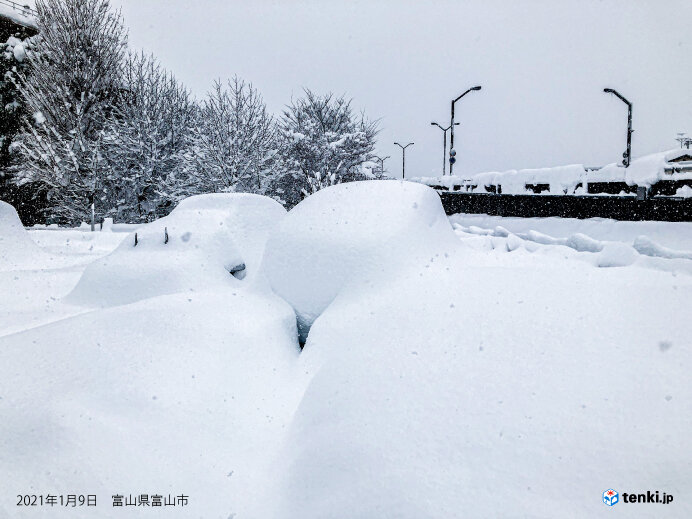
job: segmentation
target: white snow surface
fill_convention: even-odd
[[[47,257],[59,257],[63,267],[0,269],[0,305],[0,357],[0,517],[75,517],[73,510],[15,508],[17,493],[97,493],[100,506],[88,510],[88,517],[112,518],[112,494],[189,494],[188,508],[163,510],[160,516],[249,519],[503,517],[688,517],[692,515],[690,449],[692,344],[685,324],[692,295],[692,224],[598,220],[518,219],[470,215],[441,216],[439,201],[425,186],[388,181],[331,187],[305,200],[285,216],[278,214],[256,280],[202,283],[193,291],[148,296],[131,304],[76,306],[63,299],[89,262],[118,246],[131,247],[132,234],[33,228],[29,234]],[[607,488],[633,493],[659,490],[676,496],[670,505],[618,504],[610,510],[600,498]],[[297,344],[296,313],[309,316],[311,327],[302,354]],[[183,220],[213,237],[217,219],[199,216]],[[140,227],[143,236],[159,239],[161,231],[152,225]],[[158,516],[154,510],[129,509],[130,517]],[[186,268],[206,269],[181,253]],[[139,269],[137,262],[114,267],[111,275],[122,269]],[[206,202],[197,207],[201,213],[216,212]],[[246,241],[230,233],[238,249]]]
[[[687,185],[681,187],[676,190],[676,196],[684,198],[692,198],[692,187],[691,187]]]
[[[550,186],[549,193],[554,194],[563,194],[573,191],[577,185],[585,180],[586,172],[582,165],[569,165],[565,166],[548,168],[515,170],[504,172],[481,173],[472,177],[472,182],[477,184],[482,192],[485,185],[501,185],[504,193],[511,193],[518,194],[526,192],[525,184],[546,184]]]
[[[248,284],[253,280],[258,270],[266,240],[270,232],[283,218],[285,211],[281,205],[267,197],[249,194],[231,194],[196,195],[182,201],[171,214],[152,223],[139,228],[128,236],[114,252],[87,267],[80,281],[68,299],[72,303],[88,306],[122,304],[160,295],[197,290],[215,286],[230,289],[238,287],[241,281],[230,275],[231,269],[244,265]]]
[[[627,169],[617,164],[610,164],[598,170],[589,173],[589,181],[625,181],[629,186],[633,184],[647,186],[655,183],[664,177],[664,169],[668,165],[668,161],[685,154],[689,154],[689,150],[681,149],[673,149],[667,151],[646,155],[633,160]],[[687,175],[681,174],[667,175],[671,178],[678,178],[687,177]]]
[[[22,224],[15,209],[8,203],[0,201],[0,270],[9,270],[23,267],[33,264],[36,259],[40,260],[36,256],[43,256],[43,252],[31,239]],[[46,258],[42,258],[44,262]]]
[[[397,269],[418,259],[438,252],[441,247],[453,247],[456,243],[450,224],[434,191],[422,185],[399,181],[374,182],[363,181],[342,184],[320,191],[307,199],[292,210],[269,240],[263,267],[274,291],[294,307],[302,324],[308,327],[350,284],[397,275]]]

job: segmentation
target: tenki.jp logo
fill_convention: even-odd
[[[614,506],[619,500],[619,496],[618,492],[612,489],[609,489],[603,492],[603,502],[608,506]]]
[[[622,493],[622,503],[655,503],[670,504],[674,500],[673,495],[663,492],[662,494],[658,491],[646,491],[646,493]],[[615,490],[611,488],[604,491],[602,497],[604,504],[611,507],[620,502],[620,494]]]

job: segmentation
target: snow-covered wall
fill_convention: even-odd
[[[671,167],[670,161],[690,152],[681,148],[643,156],[633,160],[628,168],[613,163],[598,169],[585,168],[582,164],[535,169],[510,170],[502,172],[487,172],[466,176],[424,177],[411,179],[430,186],[441,186],[452,190],[460,186],[476,186],[472,191],[485,192],[485,186],[501,186],[503,194],[525,194],[528,190],[526,186],[544,184],[549,185],[549,194],[570,194],[576,192],[580,183],[583,190],[588,183],[599,182],[623,182],[631,186],[650,186],[661,180],[685,180],[692,179],[692,172],[672,173],[665,171]]]

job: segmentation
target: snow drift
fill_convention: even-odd
[[[684,410],[691,403],[685,371],[692,361],[684,331],[668,324],[683,320],[685,296],[668,290],[664,296],[656,286],[663,278],[643,277],[634,269],[621,269],[622,277],[614,281],[612,271],[577,262],[566,264],[562,255],[537,255],[520,248],[511,254],[481,251],[449,242],[449,228],[438,219],[438,207],[425,189],[409,188],[396,181],[329,188],[303,202],[285,220],[268,244],[266,267],[273,288],[313,323],[299,363],[311,377],[277,461],[266,507],[251,517],[322,519],[348,517],[413,519],[451,517],[533,516],[592,517],[603,511],[602,493],[605,488],[659,488],[678,493],[691,472],[683,456],[692,419]],[[609,266],[625,264],[623,252],[575,233],[564,244],[601,258]],[[529,232],[535,243],[552,242],[549,236]],[[632,510],[631,516],[646,516],[650,509]]]
[[[14,268],[28,267],[41,257],[45,255],[41,249],[35,244],[22,224],[14,207],[5,202],[0,201],[0,270],[8,270]]]
[[[13,298],[0,297],[0,311],[17,329],[0,329],[0,457],[0,517],[18,516],[13,497],[20,493],[97,493],[100,505],[88,513],[110,519],[112,494],[167,493],[190,495],[190,506],[172,515],[211,518],[290,519],[490,517],[598,517],[609,511],[600,499],[605,488],[629,492],[661,490],[677,497],[661,514],[682,518],[691,516],[689,447],[692,353],[686,322],[692,291],[692,279],[680,265],[690,263],[690,224],[455,216],[458,236],[454,235],[434,193],[420,185],[383,181],[334,186],[308,198],[287,215],[265,199],[221,195],[187,200],[161,226],[145,225],[108,258],[120,258],[116,269],[98,262],[80,284],[86,298],[108,297],[104,285],[118,294],[144,282],[154,297],[126,305],[65,312],[46,303],[60,296],[68,281],[55,283],[56,275],[77,276],[81,265],[0,272],[0,294],[24,291],[28,297],[19,310]],[[55,254],[100,253],[124,235],[45,229],[31,234]],[[296,342],[295,311],[310,317],[311,331],[301,354]],[[650,517],[657,506],[619,504],[629,517]],[[56,243],[73,241],[75,234],[102,235],[102,245]],[[248,275],[242,282],[227,273],[228,264],[245,261]],[[673,272],[641,268],[642,259],[670,264]],[[30,516],[54,518],[59,509],[37,507]],[[149,516],[150,509],[131,507],[131,516]],[[591,256],[609,269],[574,259]],[[293,308],[270,290],[266,277]],[[160,269],[160,285],[148,281]],[[180,263],[160,259],[171,253]],[[160,296],[162,289],[184,292]],[[626,256],[641,256],[630,266]],[[263,254],[265,235],[272,235]]]
[[[400,266],[421,257],[428,257],[436,250],[459,247],[438,196],[432,189],[422,185],[397,181],[363,181],[334,186],[320,191],[304,200],[291,211],[268,241],[263,267],[274,291],[292,305],[296,311],[303,338],[316,318],[352,283],[396,276]]]
[[[139,228],[121,243],[114,252],[89,266],[66,301],[86,306],[123,304],[159,295],[198,290],[216,286],[237,287],[242,281],[249,284],[256,276],[266,240],[271,230],[286,215],[283,207],[270,198],[248,194],[211,194],[195,196],[182,201],[169,216]]]

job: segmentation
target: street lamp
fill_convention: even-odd
[[[692,144],[692,138],[688,137],[686,137],[684,132],[680,132],[677,134],[679,138],[675,139],[680,143],[681,149],[685,148],[689,149],[691,144]]]
[[[627,142],[627,147],[626,152],[622,154],[624,159],[623,162],[625,168],[629,167],[631,160],[631,135],[634,130],[632,128],[632,103],[619,93],[615,90],[610,88],[605,88],[604,91],[605,93],[609,93],[614,95],[621,99],[628,107],[628,119]]]
[[[402,179],[405,179],[405,152],[406,148],[414,144],[413,142],[408,143],[406,146],[403,146],[397,142],[394,142],[394,144],[399,146],[402,150]]]
[[[450,154],[454,148],[454,128],[455,124],[454,120],[455,112],[455,103],[471,91],[477,91],[481,90],[481,86],[476,86],[469,89],[462,94],[451,102],[451,125]],[[450,175],[452,175],[454,161],[450,159]]]
[[[440,124],[435,122],[431,122],[431,125],[439,127],[443,132],[444,136],[443,137],[443,176],[445,175],[446,169],[446,160],[447,162],[446,153],[446,139],[447,131],[451,128],[451,124],[448,128],[443,128]],[[461,123],[454,123],[454,125],[458,125]]]
[[[383,158],[375,155],[373,155],[373,159],[374,158],[380,162],[382,176],[384,176],[384,161],[389,158],[391,157],[389,156],[387,156]]]

